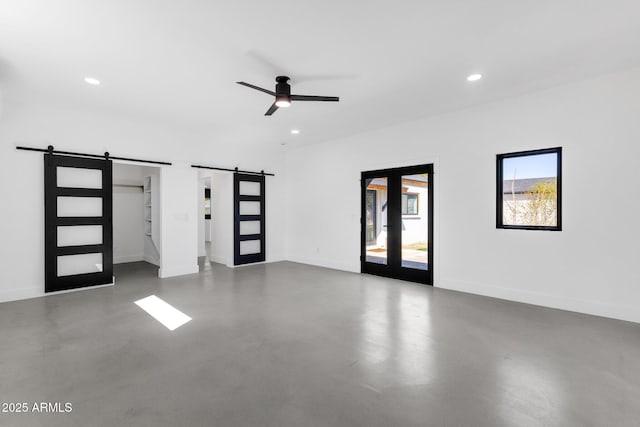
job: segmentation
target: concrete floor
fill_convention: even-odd
[[[280,426],[601,426],[638,425],[640,418],[640,325],[453,292],[388,279],[285,262],[232,269],[208,263],[200,274],[161,280],[152,265],[137,263],[116,266],[117,286],[0,304],[0,400],[4,402],[71,402],[72,413],[14,414],[0,413],[1,426]],[[154,293],[193,318],[191,322],[171,332],[135,305],[135,301]]]

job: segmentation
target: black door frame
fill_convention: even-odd
[[[429,285],[433,285],[433,271],[434,267],[433,258],[434,239],[433,226],[433,202],[434,198],[433,191],[433,163],[413,166],[361,172],[361,272],[420,283]],[[428,267],[426,271],[402,267],[401,252],[402,216],[401,212],[402,186],[402,175],[428,173],[427,195],[428,199],[427,228]],[[387,264],[377,264],[366,261],[366,201],[367,179],[381,178],[385,176],[388,180],[387,185]]]
[[[44,154],[45,202],[45,293],[108,284],[113,282],[112,177],[112,160],[106,160],[49,154]],[[102,216],[96,217],[58,217],[57,212],[58,196],[83,197],[100,197],[102,201]],[[57,166],[84,169],[97,169],[102,171],[102,189],[57,187]],[[57,263],[58,256],[85,254],[102,253],[102,271],[98,272],[63,276],[58,276]],[[58,247],[58,226],[85,226],[87,225],[102,225],[102,243],[93,245],[64,246]]]

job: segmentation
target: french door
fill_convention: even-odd
[[[361,181],[361,272],[433,285],[433,164],[362,172]]]
[[[108,284],[113,282],[112,187],[112,161],[106,160],[44,154],[45,194],[45,292],[52,292],[76,288]]]

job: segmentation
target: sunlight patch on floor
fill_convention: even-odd
[[[136,301],[135,304],[137,305],[161,323],[171,331],[172,331],[192,320],[192,318],[188,316],[166,302],[154,295]]]

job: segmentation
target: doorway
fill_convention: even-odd
[[[161,263],[160,250],[160,172],[159,168],[115,161],[113,165],[112,195],[113,199],[113,262],[117,267],[114,273],[116,280],[120,279],[119,275],[124,271],[131,271],[131,268],[121,269],[123,264],[132,264],[141,266],[143,262],[159,268]],[[148,265],[142,268],[153,268]]]
[[[361,207],[361,272],[432,285],[433,281],[433,164],[362,172]]]

